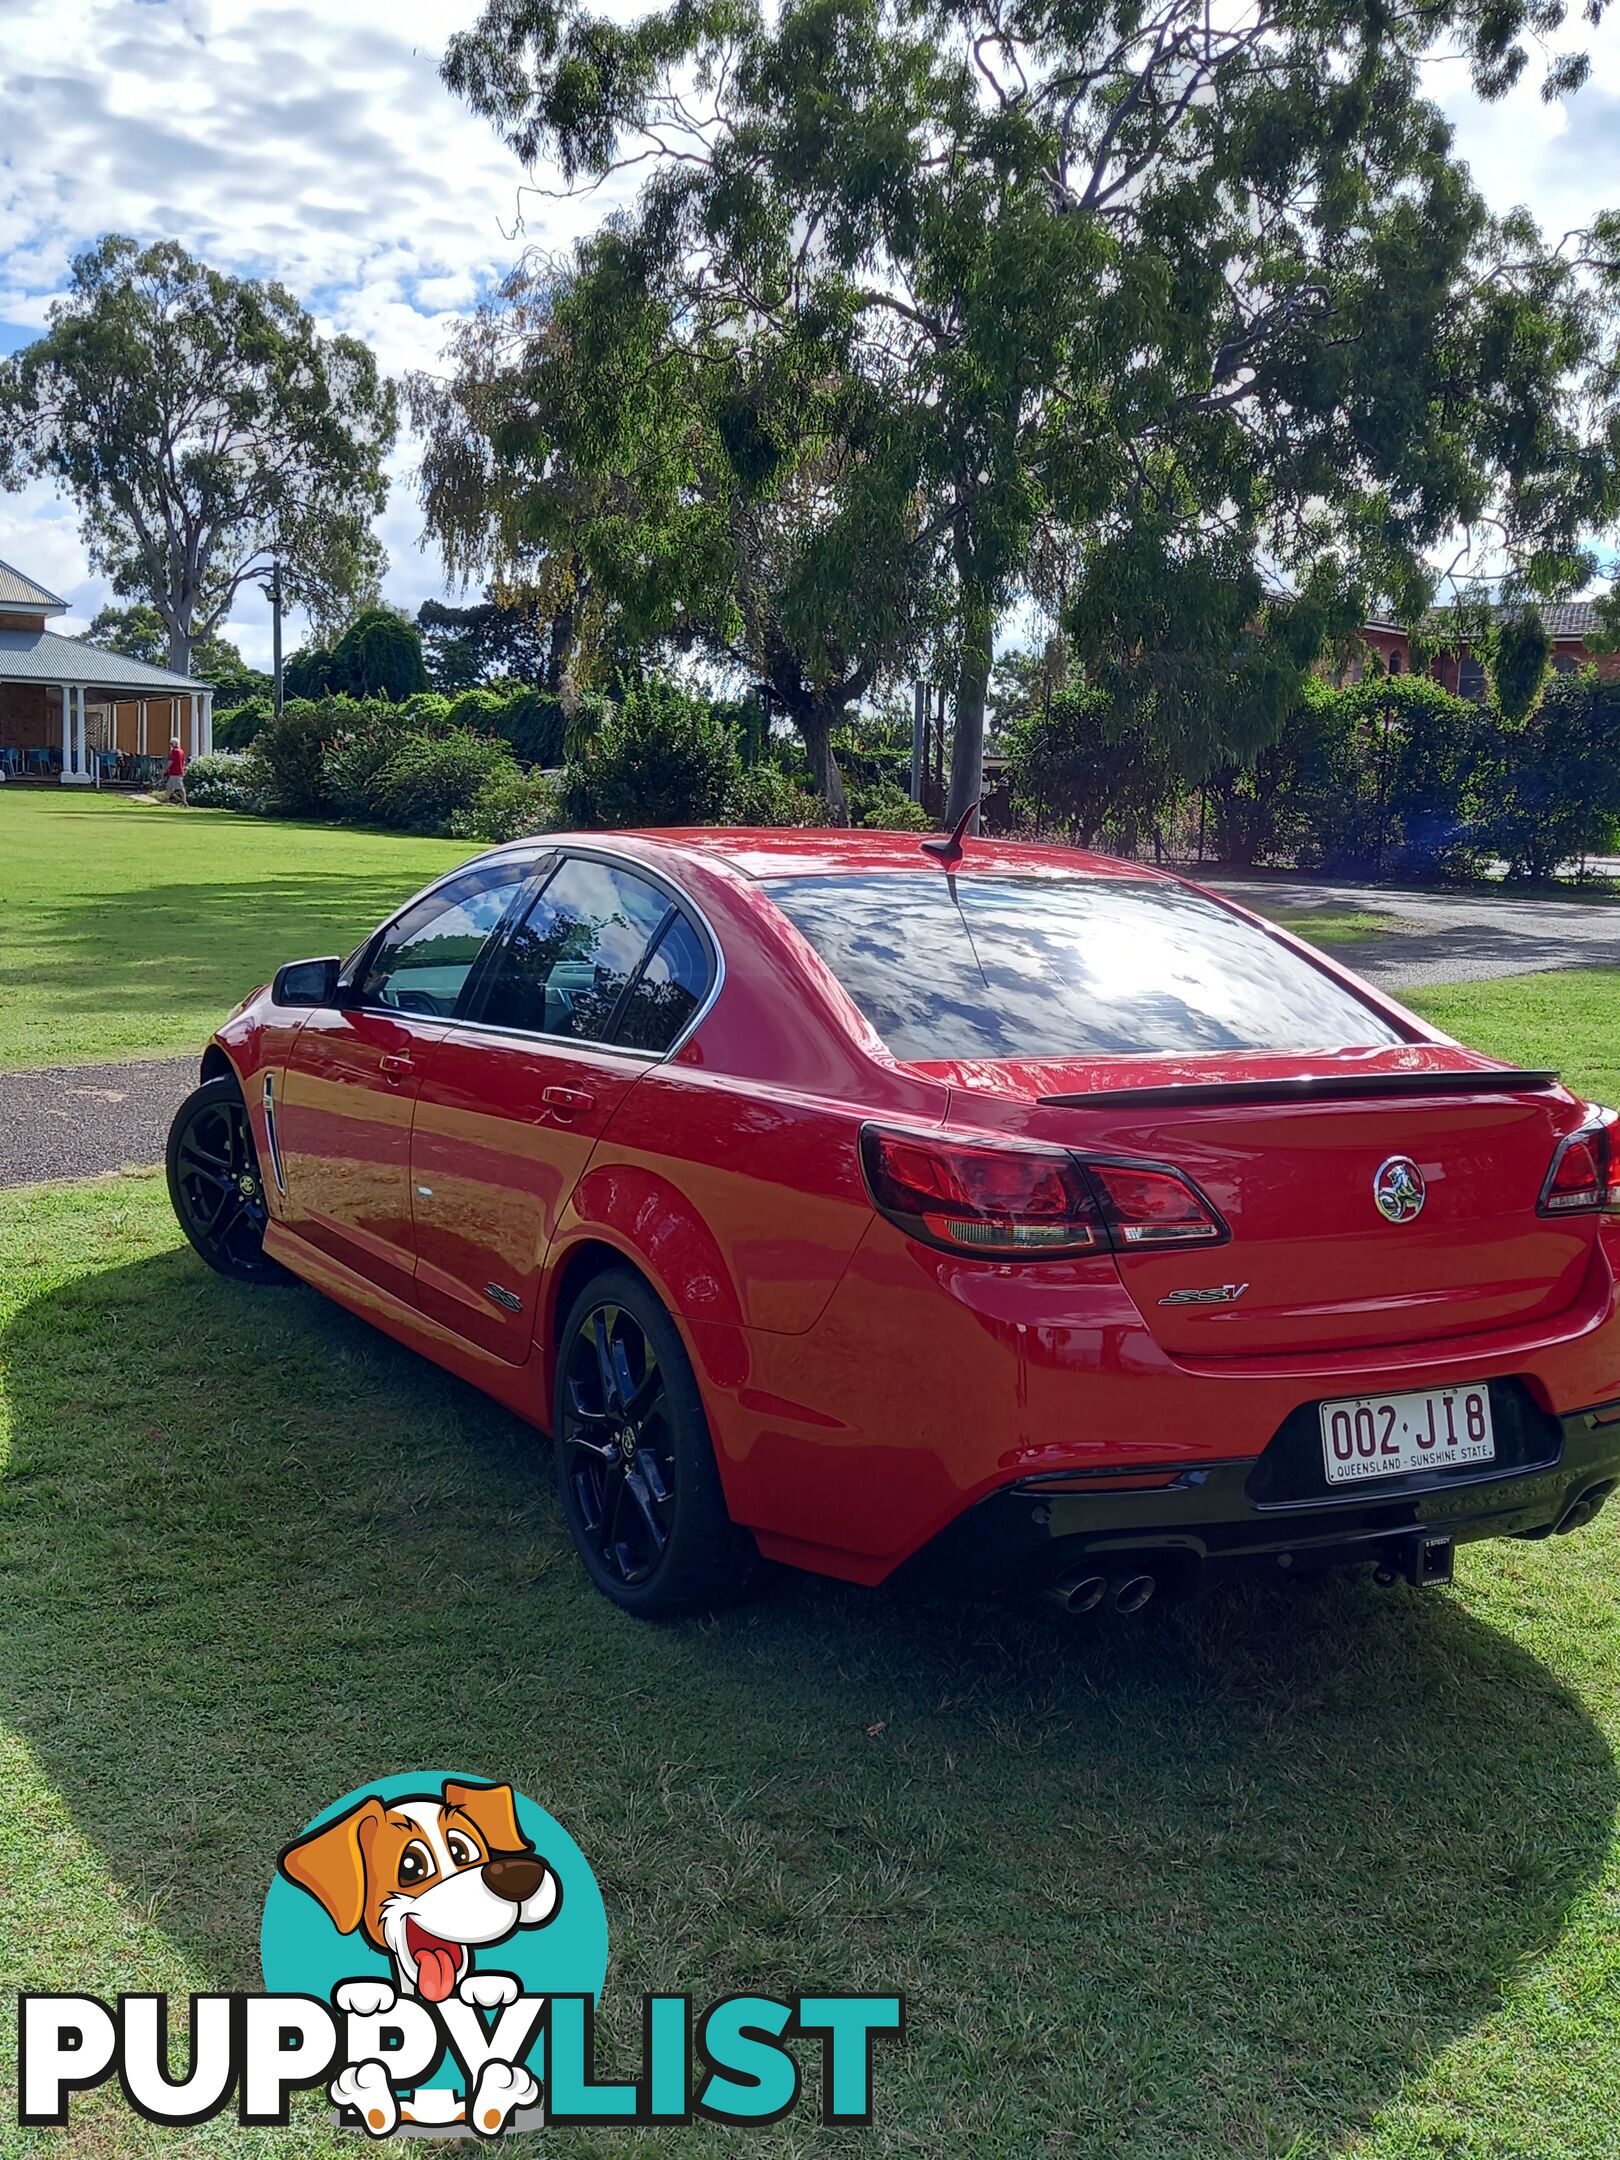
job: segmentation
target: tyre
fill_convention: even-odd
[[[589,1282],[575,1300],[561,1328],[553,1418],[558,1482],[564,1515],[580,1558],[596,1587],[625,1610],[647,1619],[705,1610],[736,1598],[746,1586],[755,1558],[753,1543],[728,1517],[702,1401],[678,1331],[645,1282],[627,1269],[610,1269]]]
[[[296,1279],[264,1252],[264,1237],[269,1218],[255,1143],[243,1098],[234,1076],[223,1075],[203,1083],[182,1103],[170,1127],[166,1157],[168,1188],[177,1219],[191,1245],[213,1270],[232,1280],[262,1284],[287,1284]]]

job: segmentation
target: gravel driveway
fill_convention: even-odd
[[[1326,948],[1335,959],[1390,990],[1583,966],[1620,966],[1620,903],[1424,891],[1204,872],[1200,881],[1261,912],[1288,912],[1292,928],[1309,937],[1308,923],[1296,919],[1311,912],[1385,914],[1401,928]]]
[[[198,1056],[188,1055],[138,1062],[0,1073],[0,1188],[84,1176],[163,1161],[169,1123],[176,1107],[197,1083]]]

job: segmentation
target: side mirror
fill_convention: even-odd
[[[278,1006],[299,1007],[318,1007],[332,1004],[335,1000],[342,963],[338,957],[324,957],[286,964],[276,971],[271,990],[271,1001]]]

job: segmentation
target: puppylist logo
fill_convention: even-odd
[[[120,1994],[112,2006],[93,1996],[25,1994],[19,1998],[19,2119],[25,2126],[66,2126],[73,2097],[116,2076],[132,2109],[154,2123],[189,2127],[235,2106],[243,2125],[286,2125],[293,2093],[323,2085],[340,2121],[378,2140],[398,2134],[499,2136],[516,2129],[681,2123],[698,2117],[739,2126],[777,2121],[801,2104],[802,2068],[791,2041],[820,2049],[822,2121],[830,2125],[871,2124],[876,2042],[904,2035],[900,1995],[730,1995],[697,2012],[688,1995],[644,1996],[642,2060],[633,2078],[597,2078],[593,2021],[609,1958],[606,1915],[593,1872],[578,1846],[547,1811],[509,1785],[437,1772],[390,1778],[347,1795],[317,1816],[281,1853],[262,1915],[263,1994],[193,1995],[183,2077],[168,2074],[171,2013],[163,1995]]]

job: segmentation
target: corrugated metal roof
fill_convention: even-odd
[[[1596,610],[1591,602],[1576,601],[1559,603],[1541,603],[1538,610],[1549,636],[1555,639],[1585,638],[1597,625]],[[1432,626],[1444,630],[1450,617],[1459,611],[1450,606],[1433,609],[1428,620]],[[1493,608],[1492,613],[1503,617],[1520,612],[1516,606]]]
[[[1547,632],[1554,637],[1585,637],[1596,625],[1595,610],[1590,602],[1568,602],[1544,606],[1541,611]]]
[[[14,608],[52,612],[67,612],[67,602],[0,559],[0,608]]]
[[[49,630],[31,631],[0,630],[0,681],[56,684],[64,682],[136,694],[207,689],[205,683],[87,645],[79,640]]]

